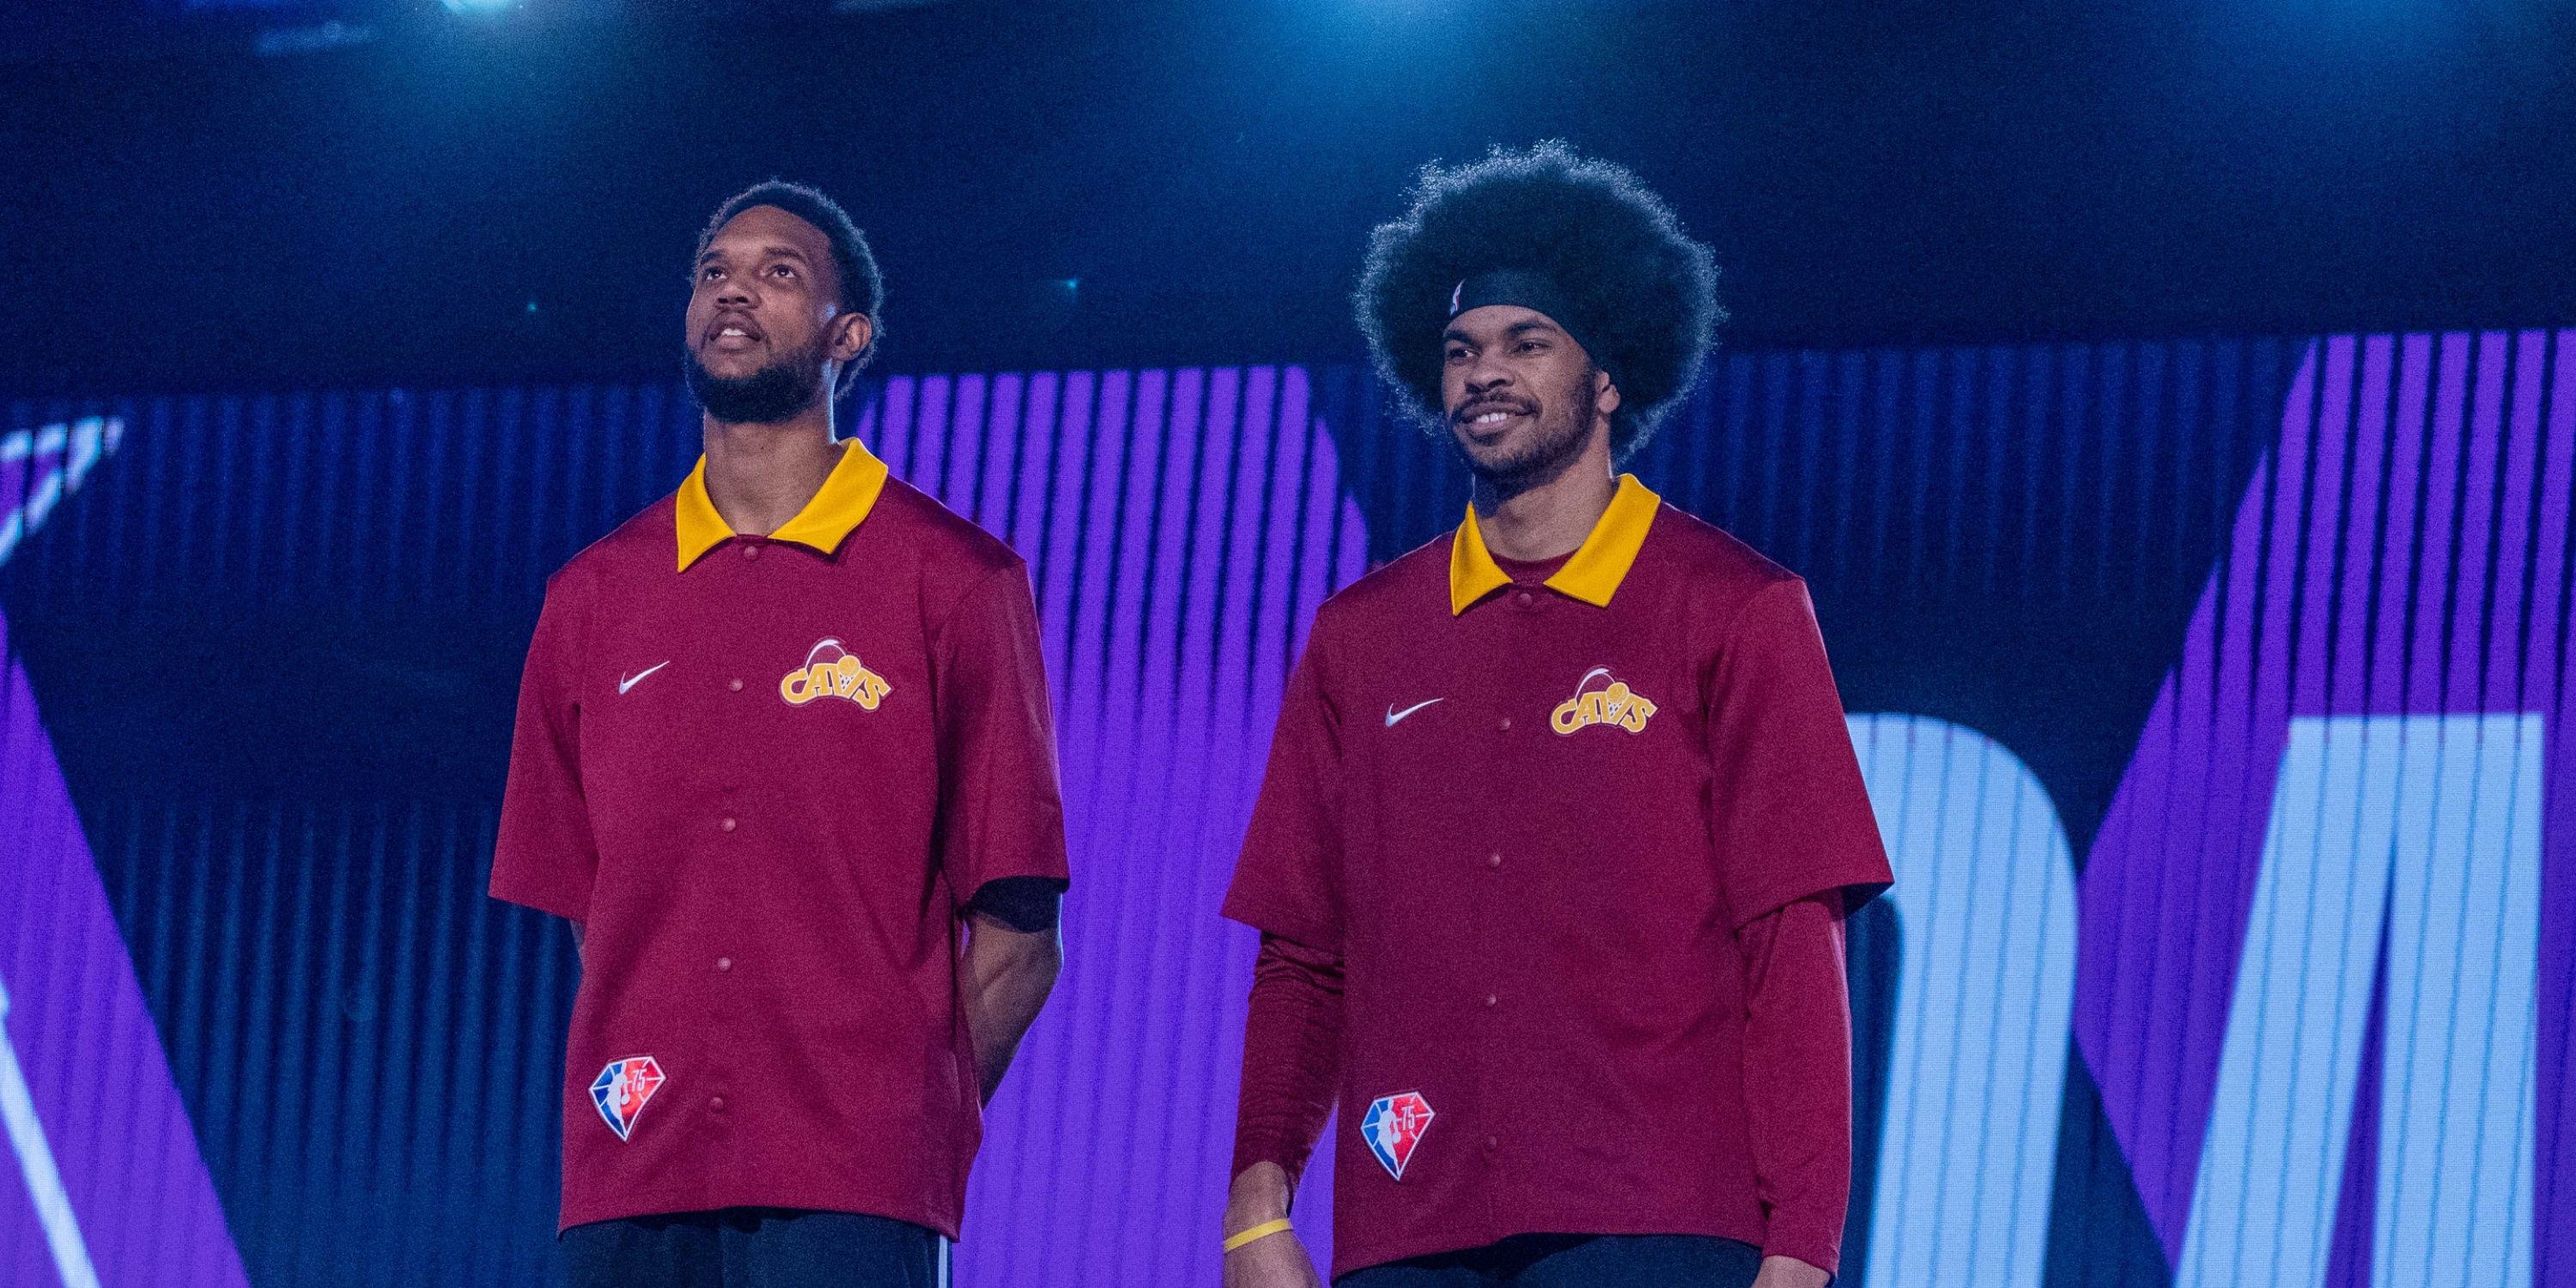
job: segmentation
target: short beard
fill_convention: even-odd
[[[1468,448],[1452,419],[1447,427],[1450,444],[1477,482],[1505,498],[1547,484],[1561,475],[1581,456],[1589,440],[1593,416],[1594,369],[1587,365],[1575,382],[1555,396],[1538,399],[1536,434],[1511,455],[1481,462]]]
[[[684,370],[689,391],[707,415],[726,424],[773,424],[788,421],[815,406],[824,396],[823,341],[819,335],[804,351],[791,353],[749,375],[740,377],[719,377],[708,371],[694,351],[684,350]]]

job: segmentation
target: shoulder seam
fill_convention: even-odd
[[[1773,563],[1774,573],[1744,597],[1736,607],[1721,635],[1724,650],[1731,650],[1742,627],[1744,619],[1749,616],[1757,602],[1784,585],[1801,586],[1803,594],[1804,578]]]
[[[1005,544],[1003,548],[1010,555],[1005,563],[985,569],[954,597],[931,630],[932,637],[944,641],[949,628],[958,614],[985,592],[987,587],[995,578],[1007,575],[1016,575],[1022,578],[1024,584],[1031,584],[1033,607],[1034,603],[1034,584],[1027,571],[1028,562]]]

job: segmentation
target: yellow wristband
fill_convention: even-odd
[[[1223,1252],[1230,1253],[1258,1240],[1293,1228],[1291,1220],[1281,1218],[1262,1223],[1246,1229],[1226,1239],[1223,1245]]]

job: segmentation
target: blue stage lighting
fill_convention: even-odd
[[[519,0],[442,0],[443,6],[450,12],[462,15],[479,16],[498,14],[518,6]]]

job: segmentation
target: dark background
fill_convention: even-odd
[[[1850,707],[1940,716],[1996,736],[2048,784],[2081,861],[2257,462],[2272,440],[2304,336],[2322,333],[2576,323],[2576,13],[2567,4],[2174,0],[2165,6],[1491,0],[968,0],[849,12],[786,0],[730,7],[535,1],[489,16],[394,0],[324,4],[111,0],[0,10],[0,431],[103,411],[133,424],[125,450],[0,573],[4,603],[243,1251],[259,1283],[439,1282],[429,1249],[457,1249],[447,1282],[511,1281],[551,1206],[552,1068],[572,965],[556,929],[478,897],[518,666],[544,572],[686,471],[694,419],[672,387],[686,255],[708,209],[773,173],[826,186],[867,226],[889,273],[888,372],[1349,361],[1359,355],[1344,300],[1368,227],[1394,213],[1414,166],[1553,135],[1634,166],[1720,254],[1730,353],[1637,468],[1654,485],[1809,575]],[[2050,1283],[2155,1286],[2166,1278],[2080,1060],[2072,1065],[2051,1238]],[[1379,559],[1454,523],[1461,488],[1441,453],[1394,424],[1361,372],[1328,365],[1324,414]],[[419,1032],[456,1033],[452,1073],[346,1137],[284,1146],[306,1069],[400,1070]],[[1871,1153],[1893,927],[1874,919],[1855,931],[1865,1159]],[[263,1023],[318,976],[329,1024]]]
[[[0,182],[10,200],[0,255],[0,388],[25,394],[661,375],[673,364],[682,265],[704,214],[733,189],[774,174],[822,184],[853,209],[889,268],[886,364],[901,371],[1355,357],[1344,299],[1368,227],[1391,214],[1414,166],[1553,135],[1635,166],[1719,252],[1735,345],[1852,345],[2559,324],[2576,304],[2576,7],[2556,0],[2206,0],[2068,5],[1786,0],[960,0],[878,10],[885,0],[713,4],[532,0],[499,14],[455,14],[425,0],[293,4],[239,0],[28,0],[0,20]]]

